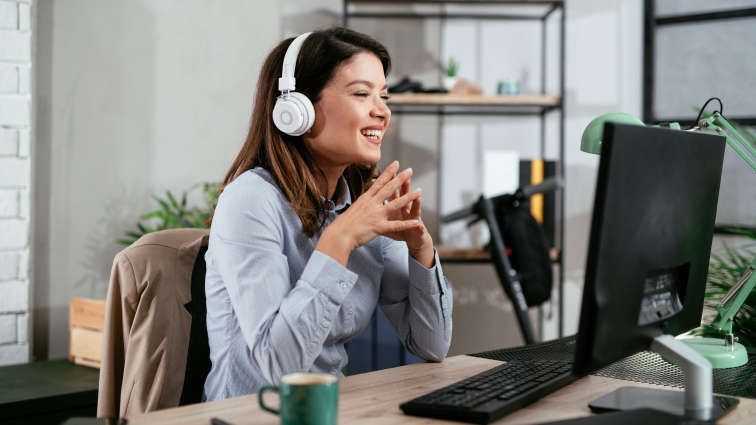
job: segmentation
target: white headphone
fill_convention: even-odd
[[[281,93],[277,100],[273,110],[273,121],[277,128],[283,133],[294,136],[300,136],[309,130],[313,126],[315,115],[314,108],[310,100],[304,95],[295,91],[295,66],[301,46],[311,32],[296,37],[289,46],[285,54],[283,65],[282,75],[278,82],[278,88]]]

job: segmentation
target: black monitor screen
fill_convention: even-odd
[[[700,325],[724,153],[724,137],[684,131],[607,123],[605,127],[594,204],[584,289],[575,359],[575,373],[584,374],[646,348],[652,339],[661,333],[679,334]]]

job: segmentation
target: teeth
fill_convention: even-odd
[[[372,129],[368,129],[366,130],[361,130],[361,134],[365,135],[366,136],[372,136],[379,137],[381,136],[381,132],[380,130]]]

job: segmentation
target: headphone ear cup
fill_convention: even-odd
[[[273,112],[273,119],[274,123],[279,130],[286,134],[294,136],[299,136],[303,134],[311,128],[314,122],[315,113],[314,108],[310,100],[303,94],[296,92],[290,92],[285,98],[284,95],[278,97]]]

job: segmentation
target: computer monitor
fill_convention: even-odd
[[[605,127],[595,195],[584,288],[573,371],[579,375],[591,372],[644,349],[660,352],[666,359],[678,364],[686,375],[686,391],[652,392],[625,389],[595,401],[590,406],[595,410],[653,407],[700,419],[718,417],[733,399],[712,400],[712,374],[710,364],[697,353],[672,336],[700,326],[723,161],[725,139],[721,136],[669,129],[607,123]]]

